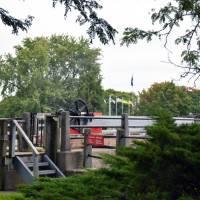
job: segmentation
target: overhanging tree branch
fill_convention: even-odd
[[[97,15],[97,10],[102,9],[102,6],[97,2],[100,0],[52,0],[53,4],[53,7],[55,7],[57,3],[64,5],[65,9],[64,16],[66,17],[69,12],[74,10],[78,11],[79,14],[78,14],[76,22],[77,22],[81,25],[88,24],[89,26],[87,33],[92,42],[95,37],[97,36],[103,44],[108,44],[111,40],[114,44],[114,38],[117,33],[117,30],[110,25],[105,19],[101,18]],[[31,26],[33,18],[33,16],[28,16],[25,20],[21,20],[14,17],[9,14],[9,12],[0,7],[0,18],[5,25],[12,27],[12,31],[15,35],[16,34],[21,30],[23,31],[27,31],[30,26]]]
[[[97,36],[103,44],[107,44],[110,40],[114,43],[114,38],[117,33],[117,30],[112,27],[105,19],[98,17],[96,10],[101,9],[102,9],[102,6],[97,2],[99,1],[91,0],[53,0],[53,7],[55,7],[57,3],[63,4],[65,7],[65,11],[64,16],[67,17],[67,15],[72,9],[76,10],[81,14],[77,16],[77,20],[76,20],[80,25],[89,24],[89,28],[88,28],[87,32],[92,42],[96,35]]]
[[[8,26],[12,27],[13,30],[11,31],[15,34],[17,34],[21,28],[22,31],[27,31],[30,26],[31,26],[33,18],[33,16],[29,16],[24,20],[20,20],[8,14],[10,13],[2,8],[0,8],[0,17],[3,23]]]
[[[167,5],[159,9],[158,13],[153,8],[153,12],[151,16],[152,23],[154,26],[157,21],[161,26],[160,30],[142,30],[138,28],[126,28],[122,40],[122,44],[128,45],[137,43],[140,40],[146,39],[148,43],[150,41],[154,38],[152,37],[157,37],[164,40],[164,47],[167,48],[169,36],[174,34],[177,29],[174,27],[184,27],[183,34],[175,39],[175,45],[184,45],[183,50],[181,55],[182,59],[182,63],[186,64],[188,70],[184,77],[190,75],[194,76],[194,73],[197,78],[200,73],[200,68],[199,64],[200,58],[200,39],[199,35],[200,29],[200,0],[171,0]],[[183,23],[186,19],[191,19],[191,26],[187,26],[190,28],[185,29],[185,24]]]
[[[200,76],[200,66],[198,65],[195,66],[191,64],[187,66],[182,65],[178,64],[173,61],[172,60],[169,56],[168,54],[168,61],[164,63],[168,63],[173,65],[184,70],[184,71],[180,76],[180,81],[183,78],[188,78],[186,77],[190,78],[188,80],[189,83],[191,80],[195,80],[192,82],[194,82],[194,86],[196,86],[196,83]]]

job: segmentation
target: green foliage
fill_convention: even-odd
[[[89,26],[87,32],[92,42],[96,35],[97,36],[103,44],[107,44],[110,40],[114,43],[114,39],[115,35],[118,31],[112,27],[105,19],[98,17],[97,12],[100,9],[102,9],[102,6],[95,0],[52,0],[53,6],[54,8],[58,2],[59,3],[63,5],[64,5],[65,11],[64,16],[66,17],[69,12],[73,10],[78,11],[79,14],[76,21],[77,22],[81,25],[88,24]],[[0,18],[5,25],[12,27],[13,31],[13,33],[17,34],[19,30],[19,29],[23,31],[27,31],[30,26],[31,26],[33,18],[32,16],[28,16],[24,21],[18,19],[10,15],[9,15],[8,11],[7,11],[0,7]]]
[[[33,96],[32,98],[23,98],[15,96],[13,97],[11,97],[13,96],[5,98],[3,101],[0,102],[0,117],[5,118],[3,117],[21,116],[22,116],[22,113],[25,113],[27,110],[32,111],[39,111],[40,109],[39,105],[40,105],[39,99],[38,98]]]
[[[191,112],[196,114],[200,113],[200,108],[199,104],[200,100],[200,91],[198,90],[194,90],[190,92],[188,92],[189,97],[192,98],[191,111]]]
[[[53,5],[55,8],[56,3],[59,2],[65,6],[65,16],[67,16],[68,12],[72,9],[79,11],[80,15],[77,18],[77,22],[81,25],[88,23],[89,25],[87,32],[92,41],[95,37],[97,35],[102,43],[107,44],[111,39],[114,43],[114,37],[117,32],[107,21],[102,18],[99,18],[97,14],[96,10],[100,9],[103,7],[95,0],[70,0],[72,1],[66,0],[53,0]]]
[[[104,97],[106,104],[104,109],[105,109],[104,113],[108,114],[109,98],[110,95],[112,99],[116,104],[116,98],[120,100],[124,99],[122,100],[126,101],[123,103],[123,113],[129,113],[129,108],[130,110],[130,115],[133,115],[135,111],[136,107],[135,107],[137,102],[137,98],[136,94],[129,92],[117,91],[113,89],[108,89],[104,91]],[[117,114],[120,115],[122,114],[122,102],[118,100],[117,111],[118,109]],[[116,106],[113,101],[111,104],[111,111],[112,115],[116,114]]]
[[[4,9],[0,7],[0,18],[4,25],[6,25],[12,27],[13,30],[11,31],[15,34],[17,34],[19,31],[19,29],[23,31],[27,31],[30,26],[31,26],[33,18],[32,16],[28,16],[25,20],[21,20],[14,17],[8,14],[10,13]]]
[[[110,167],[94,171],[90,171],[82,175],[78,175],[61,179],[41,179],[37,181],[32,185],[24,186],[20,189],[24,196],[24,200],[52,200],[73,200],[77,199],[84,200],[113,199],[112,200],[171,200],[200,200],[200,175],[199,171],[200,163],[200,124],[176,126],[168,114],[158,117],[158,123],[147,129],[148,134],[153,138],[145,142],[137,142],[137,148],[120,148],[117,156],[105,155],[105,161]]]
[[[106,102],[104,112],[108,114],[108,106],[109,96],[111,96],[112,100],[111,106],[112,114],[116,114],[116,107],[115,103],[116,97],[128,101],[132,101],[133,107],[131,105],[131,111],[130,115],[152,115],[150,116],[158,115],[158,113],[163,113],[163,111],[169,113],[174,116],[187,116],[191,114],[195,115],[200,113],[200,108],[199,104],[200,100],[200,91],[196,89],[184,87],[185,86],[177,86],[172,82],[162,82],[160,83],[154,83],[149,89],[141,91],[138,96],[136,94],[128,92],[124,92],[116,91],[112,89],[105,90],[104,95]],[[118,102],[118,114],[121,114],[122,103]],[[128,105],[124,103],[124,112],[128,113],[129,109]]]
[[[9,192],[3,193],[5,192],[1,192],[0,195],[0,199],[3,200],[11,200],[16,199],[14,200],[19,200],[23,199],[23,197],[21,193],[18,193],[14,192],[16,193],[12,192],[8,193]]]
[[[129,27],[125,29],[122,41],[122,43],[127,45],[134,44],[138,42],[138,40],[145,39],[149,42],[155,37],[157,37],[164,40],[164,46],[167,47],[168,40],[170,40],[170,36],[175,34],[178,28],[181,28],[182,35],[176,37],[174,43],[177,45],[183,46],[182,55],[182,62],[186,65],[182,67],[186,70],[182,75],[183,78],[191,74],[191,78],[198,79],[200,71],[199,61],[200,55],[199,51],[200,43],[199,35],[200,27],[199,25],[200,21],[200,4],[199,0],[172,0],[166,2],[165,5],[158,10],[152,9],[151,19],[152,23],[156,28],[153,30],[142,30],[138,28],[133,28]],[[190,25],[185,26],[185,20]]]
[[[199,199],[200,193],[200,185],[198,180],[200,176],[198,169],[200,165],[200,152],[199,143],[200,139],[199,135],[200,131],[200,126],[196,124],[192,125],[183,125],[177,128],[173,122],[169,123],[169,117],[167,117],[167,123],[163,123],[163,119],[157,124],[147,129],[149,135],[152,136],[152,141],[145,143],[138,143],[136,149],[121,149],[120,155],[127,158],[129,162],[124,162],[123,169],[127,168],[129,173],[127,183],[130,183],[132,189],[127,191],[127,199],[133,199],[137,196],[140,199],[177,199],[181,197],[187,197],[193,199]],[[115,164],[116,167],[118,164]]]
[[[108,180],[109,176],[103,175],[99,176],[97,172],[90,172],[86,174],[79,176],[68,177],[65,179],[44,179],[46,178],[41,179],[30,186],[23,186],[20,190],[25,196],[24,200],[30,199],[41,200],[45,199],[54,200],[71,200],[76,199],[85,200],[112,199],[117,200],[119,196],[119,192],[117,188],[110,193],[110,187],[112,184],[116,184],[112,179]]]
[[[89,105],[90,109],[101,109],[101,103],[103,99],[101,83],[100,67],[98,60],[100,53],[100,49],[91,49],[88,41],[82,38],[78,40],[67,36],[57,36],[55,35],[49,38],[41,37],[33,39],[28,38],[24,40],[22,46],[16,46],[16,57],[8,54],[0,59],[0,79],[1,93],[4,98],[0,105],[0,114],[2,117],[15,116],[24,112],[24,111],[35,112],[51,112],[56,110],[61,107],[68,109],[71,101],[79,97],[83,98]]]
[[[163,110],[169,112],[174,116],[186,116],[190,114],[190,113],[197,114],[200,110],[199,104],[200,92],[199,90],[189,91],[187,91],[185,87],[175,86],[175,84],[171,82],[165,82],[161,83],[156,83],[151,86],[148,90],[144,90],[140,93],[139,97],[140,101],[138,107],[138,114],[143,115],[155,115],[159,110]]]

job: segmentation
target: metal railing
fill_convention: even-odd
[[[70,124],[70,128],[75,128],[82,129],[86,131],[83,135],[81,138],[81,136],[77,137],[71,135],[69,139],[84,139],[84,154],[83,152],[84,158],[84,167],[89,168],[92,166],[91,163],[91,159],[93,158],[98,159],[102,159],[101,156],[92,154],[92,144],[88,143],[88,137],[90,136],[91,132],[91,128],[110,128],[117,129],[116,134],[112,135],[103,135],[103,138],[116,138],[116,149],[119,147],[123,146],[127,146],[129,138],[130,139],[140,139],[147,140],[152,139],[150,136],[146,135],[146,131],[144,135],[140,134],[135,136],[134,132],[144,132],[145,128],[145,127],[150,126],[156,123],[156,118],[152,118],[147,116],[129,116],[125,114],[121,116],[69,116],[70,119],[78,119],[81,123],[81,119],[82,121],[87,120],[87,124]],[[177,125],[186,124],[190,124],[195,123],[200,121],[196,118],[174,117],[175,122]],[[133,134],[131,136],[131,130]]]
[[[33,144],[24,131],[20,125],[17,120],[13,120],[12,123],[12,149],[11,156],[14,157],[15,157],[15,152],[16,136],[16,130],[18,130],[22,137],[25,141],[30,149],[32,150],[33,158],[33,175],[34,177],[38,177],[39,175],[39,163],[38,165],[39,159],[39,153]]]
[[[122,118],[122,116],[70,116],[70,119],[84,119],[88,120],[87,124],[85,125],[79,124],[81,125],[76,125],[71,124],[70,127],[73,128],[92,128],[96,127],[103,128],[121,128]],[[154,124],[156,120],[153,118],[146,116],[128,116],[128,127],[131,128],[143,128]],[[175,122],[177,125],[184,124],[189,124],[197,122],[199,122],[199,119],[192,117],[191,118],[187,117],[174,117]]]

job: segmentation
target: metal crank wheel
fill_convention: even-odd
[[[81,99],[77,99],[73,102],[73,106],[74,108],[69,110],[71,116],[89,116],[89,112],[87,104]],[[88,120],[89,119],[85,119],[73,118],[75,119],[71,119],[70,123],[74,125],[83,125],[87,124]]]
[[[79,116],[89,116],[89,113],[87,104],[82,99],[78,99],[74,101],[75,108],[78,113]]]

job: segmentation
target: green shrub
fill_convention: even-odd
[[[184,125],[177,127],[172,120],[167,116],[160,118],[159,122],[153,126],[147,129],[148,134],[153,137],[150,141],[141,143],[137,142],[137,148],[120,148],[118,156],[105,155],[105,162],[110,163],[110,168],[101,169],[96,171],[90,171],[82,175],[73,176],[62,179],[41,179],[37,181],[32,185],[22,187],[20,190],[25,196],[24,200],[98,200],[102,199],[123,200],[182,200],[200,199],[200,125],[196,124],[190,125]]]
[[[12,199],[18,200],[22,200],[23,198],[22,194],[18,193],[14,193],[12,192],[10,193],[0,193],[0,200],[14,200]]]

